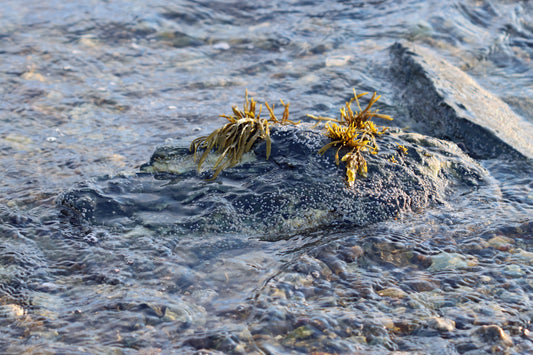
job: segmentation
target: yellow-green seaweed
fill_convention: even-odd
[[[239,163],[244,153],[249,152],[256,141],[263,138],[266,142],[266,159],[268,159],[271,151],[270,124],[296,124],[300,123],[289,120],[289,103],[285,104],[282,100],[280,100],[284,110],[281,119],[278,119],[274,113],[274,104],[271,108],[266,101],[265,103],[270,115],[269,119],[261,118],[262,105],[257,109],[256,101],[252,98],[248,99],[248,92],[246,89],[245,94],[245,100],[242,111],[236,106],[232,107],[233,114],[227,115],[224,114],[219,116],[226,118],[229,122],[222,127],[213,131],[210,135],[199,137],[193,140],[190,146],[190,151],[194,152],[194,159],[198,165],[198,171],[200,171],[202,165],[205,161],[209,153],[214,149],[219,156],[213,167],[214,171],[213,175],[211,179],[215,179],[223,169],[231,167]],[[199,150],[205,150],[198,160],[197,154]]]
[[[366,177],[367,173],[367,164],[362,154],[363,151],[368,150],[372,154],[377,154],[378,148],[376,137],[384,133],[389,127],[377,127],[372,120],[375,117],[392,120],[390,116],[378,113],[379,110],[371,110],[372,106],[381,98],[375,92],[364,110],[361,108],[359,98],[369,93],[356,94],[355,89],[353,89],[354,97],[349,101],[340,110],[340,119],[310,115],[307,116],[319,121],[327,121],[324,127],[326,130],[324,134],[333,140],[319,150],[319,154],[323,154],[330,148],[334,146],[338,146],[335,156],[335,161],[338,166],[339,162],[339,152],[343,147],[350,148],[349,152],[342,157],[341,161],[345,162],[347,171],[346,172],[348,185],[353,186],[358,175]],[[357,109],[352,109],[352,105],[355,101]]]
[[[408,149],[403,145],[398,144],[397,146],[397,150],[400,154],[404,154],[404,155],[408,154]]]

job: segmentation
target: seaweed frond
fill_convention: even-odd
[[[355,89],[353,89],[354,97],[340,109],[340,119],[308,115],[308,116],[319,121],[327,121],[324,127],[326,130],[324,134],[333,140],[320,149],[318,153],[323,154],[330,148],[334,146],[338,146],[335,156],[335,160],[337,165],[339,164],[339,150],[345,147],[350,149],[340,160],[346,163],[347,173],[347,181],[350,187],[354,185],[357,174],[366,178],[367,170],[367,164],[362,154],[363,151],[368,151],[372,154],[378,154],[378,146],[376,141],[376,137],[384,133],[389,127],[379,127],[371,120],[376,117],[388,120],[393,120],[390,116],[378,113],[378,110],[371,111],[372,106],[380,99],[375,92],[364,110],[360,104],[359,99],[369,93],[356,94]],[[357,109],[351,107],[355,101]]]
[[[368,94],[367,92],[359,94],[353,88],[354,97],[349,101],[345,103],[345,106],[340,109],[340,119],[330,118],[331,117],[316,116],[309,114],[306,116],[319,121],[328,121],[337,123],[348,126],[352,125],[359,129],[363,129],[371,131],[374,134],[381,134],[385,132],[388,127],[384,127],[380,132],[375,125],[371,120],[376,117],[388,120],[393,120],[392,116],[380,114],[378,110],[371,111],[372,106],[381,98],[381,95],[377,96],[377,93],[375,92],[364,110],[360,105],[359,98],[360,98]],[[355,101],[357,108],[354,112],[352,105]]]
[[[200,171],[202,165],[212,150],[216,150],[216,152],[219,156],[213,167],[214,171],[213,175],[211,179],[215,179],[223,169],[235,166],[242,158],[243,154],[249,152],[252,148],[255,142],[262,139],[266,141],[266,159],[268,159],[271,151],[270,124],[297,124],[300,122],[294,122],[289,120],[289,103],[286,104],[280,100],[284,107],[284,111],[281,120],[276,117],[273,110],[275,105],[271,107],[265,102],[270,115],[269,119],[261,118],[262,105],[257,110],[257,103],[253,98],[249,99],[247,89],[245,92],[245,101],[242,110],[235,106],[232,107],[233,114],[228,115],[224,114],[219,116],[226,118],[229,122],[222,127],[214,131],[208,136],[199,137],[193,140],[190,146],[194,159],[198,164],[198,171]],[[197,155],[199,150],[204,150],[199,159]]]
[[[403,145],[398,144],[397,146],[397,150],[400,154],[404,154],[404,155],[408,154],[408,149]]]
[[[300,121],[296,122],[289,120],[289,107],[290,103],[285,104],[283,100],[280,99],[281,104],[284,108],[284,112],[283,112],[281,120],[280,119],[279,121],[274,112],[274,103],[271,108],[268,103],[269,102],[265,102],[265,106],[266,106],[269,112],[270,116],[269,121],[273,123],[280,124],[284,124],[282,125],[289,124],[296,125],[300,123]]]
[[[353,186],[357,175],[366,177],[367,173],[367,164],[362,154],[363,151],[369,151],[373,154],[377,154],[377,146],[374,137],[358,129],[353,125],[345,126],[332,122],[328,122],[325,126],[326,130],[325,135],[329,137],[332,141],[324,146],[319,150],[319,154],[323,155],[328,149],[334,146],[338,147],[335,156],[335,161],[338,166],[340,161],[346,162],[346,175],[349,186]],[[339,151],[343,148],[348,148],[349,150],[339,161]]]

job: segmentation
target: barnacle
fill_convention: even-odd
[[[378,113],[378,110],[371,111],[371,107],[380,99],[375,92],[364,110],[361,108],[359,98],[368,93],[357,94],[353,89],[354,97],[340,109],[340,119],[326,117],[308,116],[319,121],[327,121],[325,125],[325,135],[333,140],[320,149],[318,153],[323,154],[330,148],[334,146],[338,146],[335,156],[335,160],[337,165],[339,164],[339,151],[345,147],[350,149],[340,160],[346,163],[347,175],[347,179],[349,186],[353,186],[357,175],[366,177],[367,171],[367,164],[362,154],[363,151],[368,151],[372,154],[377,154],[378,148],[376,137],[384,133],[389,127],[384,127],[378,128],[372,120],[375,117],[392,120],[390,116]],[[355,100],[357,106],[356,110],[352,109],[352,105]]]
[[[248,100],[248,92],[246,89],[245,94],[245,101],[242,110],[235,106],[232,107],[233,114],[227,115],[224,114],[219,116],[226,118],[229,122],[222,127],[213,131],[210,135],[199,137],[193,140],[190,146],[190,151],[194,152],[194,159],[198,165],[198,172],[211,151],[214,149],[219,156],[213,167],[214,171],[212,178],[214,180],[223,169],[234,166],[240,161],[244,153],[250,151],[256,141],[263,138],[266,142],[266,159],[268,159],[271,151],[270,124],[297,124],[300,122],[294,122],[288,119],[289,115],[289,103],[286,104],[281,100],[284,110],[281,120],[276,117],[274,113],[274,104],[271,108],[265,101],[265,103],[270,115],[269,119],[261,118],[262,105],[257,109],[256,101],[252,98]],[[204,150],[198,160],[197,154],[199,150]]]

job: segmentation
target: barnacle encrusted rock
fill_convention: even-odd
[[[63,194],[59,200],[66,214],[77,221],[123,228],[142,226],[175,232],[238,232],[259,235],[276,235],[341,224],[364,225],[397,217],[403,213],[427,207],[434,203],[443,203],[489,181],[486,171],[459,149],[456,144],[417,134],[393,130],[380,136],[380,154],[367,154],[368,168],[367,177],[357,179],[351,189],[345,185],[345,166],[335,164],[335,150],[328,150],[322,157],[317,151],[331,140],[309,124],[295,126],[273,126],[270,133],[271,143],[270,159],[265,160],[267,146],[265,141],[257,142],[238,165],[220,172],[216,181],[206,181],[212,172],[206,159],[204,170],[199,175],[187,146],[164,146],[157,149],[149,162],[141,168],[141,172],[133,176],[115,176],[84,183]],[[399,145],[405,148],[404,154],[397,149]]]

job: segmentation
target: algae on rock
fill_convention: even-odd
[[[486,171],[454,144],[428,136],[375,126],[372,118],[393,119],[370,109],[380,97],[374,94],[365,109],[360,108],[359,98],[365,95],[354,92],[354,97],[341,110],[341,119],[311,116],[320,121],[326,121],[326,131],[320,131],[310,123],[297,124],[289,120],[288,104],[282,103],[284,110],[281,120],[274,113],[274,108],[265,103],[270,115],[269,119],[261,118],[261,107],[246,94],[243,110],[233,106],[233,115],[223,115],[229,122],[209,135],[195,139],[190,146],[170,145],[159,147],[136,176],[105,177],[78,187],[60,196],[60,205],[78,220],[129,229],[140,226],[165,232],[231,232],[276,235],[336,225],[361,226],[397,217],[405,212],[418,210],[434,203],[444,203],[451,194],[459,195],[490,180]],[[214,156],[213,179],[219,177],[218,183],[208,183],[195,171]],[[190,155],[203,149],[203,153],[194,165]],[[347,172],[339,168],[340,161],[346,162]],[[356,179],[356,175],[367,175],[373,175],[368,179]],[[346,188],[345,175],[354,189]],[[380,137],[380,154],[376,154],[378,149],[376,137]],[[254,157],[267,157],[257,161]],[[214,149],[218,154],[209,154]]]
[[[298,124],[289,120],[289,103],[286,104],[281,100],[284,110],[281,120],[278,119],[274,113],[274,104],[271,108],[266,101],[265,103],[270,115],[269,119],[261,118],[262,105],[256,112],[256,101],[252,98],[248,100],[248,92],[246,89],[245,96],[245,100],[242,111],[236,106],[232,106],[233,114],[220,116],[226,118],[229,122],[209,135],[200,137],[193,140],[190,146],[190,151],[194,152],[194,159],[197,160],[197,153],[199,149],[205,150],[198,161],[198,172],[201,168],[211,150],[216,149],[219,156],[213,167],[214,171],[213,175],[211,179],[215,179],[223,169],[234,166],[241,161],[243,154],[249,152],[256,141],[261,139],[265,140],[267,144],[266,159],[268,160],[271,151],[270,124]]]
[[[340,109],[340,119],[310,115],[307,116],[319,121],[327,121],[324,127],[326,130],[325,135],[333,140],[319,150],[319,154],[323,155],[328,149],[334,146],[338,146],[335,156],[335,162],[339,166],[339,151],[343,148],[348,148],[349,150],[341,159],[346,165],[346,174],[348,185],[353,186],[358,175],[366,178],[368,169],[366,160],[363,155],[363,151],[368,151],[372,154],[377,154],[378,148],[376,137],[384,133],[389,127],[377,127],[372,120],[375,117],[392,120],[390,116],[378,113],[379,110],[372,111],[371,107],[379,100],[380,96],[375,92],[364,110],[361,108],[359,98],[369,93],[356,94],[355,88],[353,90],[354,96],[350,101],[346,102],[345,107]],[[351,106],[354,101],[357,105],[357,109],[354,111]]]
[[[368,173],[372,178],[355,180],[356,189],[348,189],[344,180],[345,172],[335,164],[335,150],[329,149],[322,156],[316,153],[331,140],[309,123],[296,125],[271,125],[270,135],[272,143],[269,159],[249,160],[224,171],[218,177],[218,183],[207,183],[197,173],[187,146],[171,145],[159,147],[153,155],[151,161],[142,167],[141,172],[133,176],[105,177],[76,187],[61,196],[60,201],[67,215],[98,225],[115,226],[122,229],[136,228],[140,225],[151,230],[176,233],[249,233],[253,235],[275,237],[317,228],[346,225],[351,228],[381,221],[447,201],[490,181],[487,172],[452,143],[413,133],[407,133],[392,129],[380,137],[380,154],[367,154]],[[266,140],[258,140],[248,154],[264,158],[268,149]],[[408,149],[409,154],[397,154],[398,144]],[[392,155],[396,155],[397,163],[388,161]],[[184,169],[177,174],[177,166]]]

